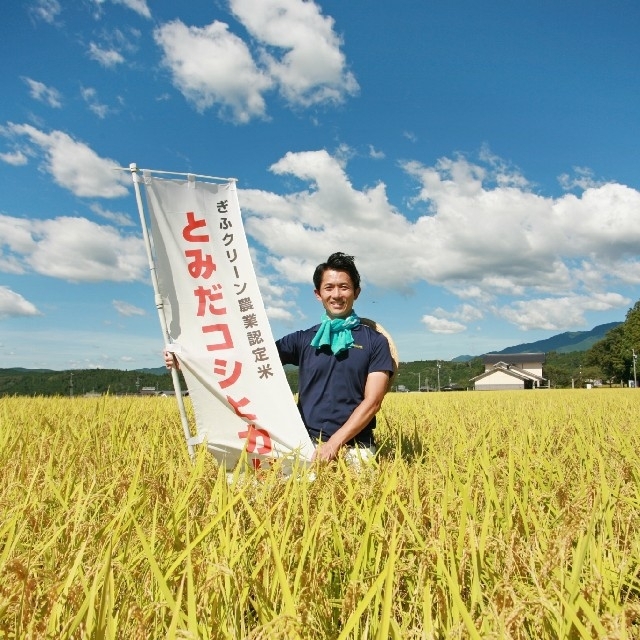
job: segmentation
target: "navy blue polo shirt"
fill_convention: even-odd
[[[347,420],[355,409],[363,400],[366,380],[369,373],[381,371],[393,373],[393,363],[388,342],[385,336],[365,325],[361,324],[352,330],[355,345],[335,356],[328,346],[317,349],[310,344],[320,325],[289,334],[275,342],[283,364],[299,366],[299,392],[298,407],[303,421],[312,440],[327,441]],[[373,445],[373,432],[376,422],[375,415],[367,426],[347,444],[369,446]]]

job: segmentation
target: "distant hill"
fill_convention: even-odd
[[[546,353],[552,351],[559,353],[568,353],[578,351],[586,351],[594,344],[604,338],[607,333],[614,328],[623,323],[621,322],[612,322],[605,324],[599,325],[588,331],[566,332],[551,337],[546,339],[530,343],[525,343],[506,348],[500,351],[494,351],[490,353],[502,354],[536,352],[542,352]]]
[[[56,373],[56,370],[46,369],[31,369],[19,367],[14,367],[16,368],[2,369],[0,370],[6,375],[15,374],[19,375],[23,374],[32,373]]]
[[[487,353],[502,354],[525,353],[539,352],[546,353],[554,351],[558,353],[568,353],[587,350],[594,344],[604,338],[607,333],[614,328],[623,323],[621,322],[611,322],[594,327],[591,331],[587,331],[565,332],[546,339],[530,343],[524,343],[508,347],[500,351],[492,351]],[[480,356],[461,355],[453,359],[452,362],[466,362]]]

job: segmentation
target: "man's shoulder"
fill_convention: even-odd
[[[382,335],[376,328],[367,322],[362,322],[357,325],[356,329],[359,330],[364,331],[371,332],[374,334]]]
[[[368,324],[362,323],[355,327],[356,331],[361,332],[369,337],[369,339],[375,342],[388,343],[388,340],[386,336]]]
[[[293,332],[297,335],[305,335],[310,333],[315,334],[318,330],[320,326],[320,324],[319,323],[305,329],[301,329],[295,332]]]
[[[281,337],[277,342],[288,342],[297,341],[301,339],[305,339],[308,334],[315,335],[320,325],[316,324],[315,326],[310,327],[306,329],[302,329],[292,332]]]

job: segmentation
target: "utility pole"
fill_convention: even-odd
[[[579,383],[581,388],[583,387],[582,374],[582,364],[580,364],[579,370],[580,378]]]
[[[439,360],[437,363],[437,371],[438,387],[438,391],[440,391],[441,390],[440,385],[440,370],[441,364]]]
[[[633,360],[634,381],[634,388],[637,388],[637,384],[636,365],[637,355],[634,348],[633,350],[632,348]]]
[[[70,384],[69,382],[70,397],[73,397],[73,372],[70,372]]]

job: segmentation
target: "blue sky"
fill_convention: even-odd
[[[444,359],[485,352],[621,319],[640,296],[640,101],[640,4],[636,1],[401,1],[397,3],[283,0],[194,0],[188,3],[144,0],[30,0],[8,4],[1,20],[0,188],[0,366],[61,369],[98,367],[127,369],[161,366],[162,342],[130,176],[113,169],[135,162],[140,168],[236,177],[248,236],[275,337],[317,323],[322,310],[312,293],[311,276],[315,265],[337,250],[355,255],[364,283],[355,311],[380,321],[393,336],[402,360]]]

